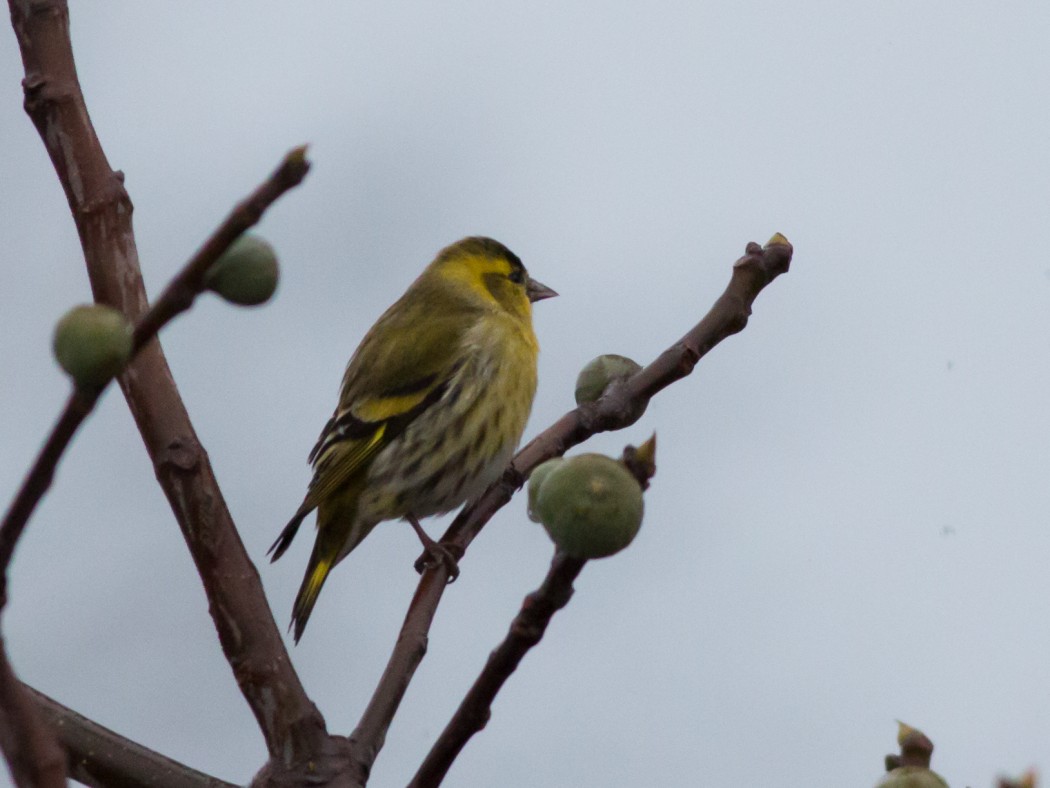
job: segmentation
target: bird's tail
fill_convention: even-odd
[[[324,541],[318,537],[305,574],[293,607],[291,627],[296,645],[299,642],[322,587],[335,562],[336,555],[330,554],[326,555],[322,554]]]
[[[282,530],[278,537],[266,553],[271,556],[271,563],[276,561],[284,554],[291,544],[303,520],[313,507],[307,508],[305,502]]]
[[[376,523],[361,520],[357,515],[357,501],[358,489],[351,487],[332,500],[321,502],[318,508],[318,532],[305,574],[293,607],[291,627],[296,644],[300,639],[321,589],[331,569],[356,547],[371,530]],[[280,555],[286,543],[290,541],[303,516],[297,515],[298,519],[288,524],[278,541],[275,556]]]

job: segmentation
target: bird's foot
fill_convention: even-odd
[[[425,533],[415,517],[410,516],[405,518],[413,527],[423,546],[424,552],[415,562],[414,566],[417,572],[421,574],[431,565],[443,565],[449,574],[448,583],[454,582],[459,576],[458,558],[462,556],[462,550],[457,547],[440,543],[434,540]]]
[[[452,583],[457,579],[460,573],[457,559],[454,554],[454,549],[437,542],[432,542],[430,546],[425,546],[423,554],[417,559],[414,565],[417,572],[421,574],[429,567],[436,564],[444,565],[449,574],[447,582]]]

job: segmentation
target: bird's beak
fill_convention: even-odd
[[[551,288],[541,283],[534,279],[530,278],[526,288],[526,293],[530,303],[557,296],[559,294]]]

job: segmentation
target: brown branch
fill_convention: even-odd
[[[474,504],[462,510],[446,532],[441,541],[461,556],[489,519],[510,500],[536,465],[564,452],[599,432],[625,428],[640,418],[650,398],[664,388],[691,373],[697,362],[715,345],[746,327],[754,300],[771,281],[788,270],[794,249],[783,236],[776,234],[765,247],[749,242],[743,256],[735,262],[729,284],[703,319],[694,328],[651,363],[629,379],[610,385],[600,399],[573,409],[519,451],[500,481],[491,486]],[[444,565],[431,564],[421,577],[390,659],[371,700],[351,737],[355,759],[368,771],[383,744],[388,727],[425,652],[429,630],[450,575]]]
[[[193,301],[203,290],[203,273],[240,233],[240,227],[253,224],[267,207],[285,191],[302,181],[308,167],[300,148],[290,154],[282,165],[253,195],[236,208],[229,218],[182,270],[135,327],[133,337],[133,354],[142,349],[168,321],[190,307]],[[51,485],[58,462],[79,427],[92,411],[103,389],[86,389],[74,388],[59,418],[0,524],[0,610],[6,605],[7,570],[17,544],[35,508]],[[5,697],[13,698],[20,692],[16,686]]]
[[[234,788],[232,784],[204,774],[130,740],[82,716],[27,685],[20,686],[31,699],[39,712],[56,734],[65,752],[70,777],[86,785],[102,788],[118,785],[130,788],[137,786],[162,786],[166,788]]]
[[[181,270],[135,326],[133,333],[132,358],[174,317],[190,308],[196,298],[204,289],[204,274],[220,255],[244,230],[257,222],[266,208],[286,191],[301,182],[309,167],[302,147],[292,151],[274,173],[252,195],[237,206],[197,253]],[[0,608],[6,600],[5,595],[7,570],[16,544],[36,506],[51,485],[57,464],[76,431],[94,408],[105,386],[97,389],[74,389],[35,462],[0,524]]]
[[[0,524],[0,610],[6,605],[7,569],[17,544],[34,509],[51,485],[57,463],[80,425],[93,408],[98,396],[98,392],[86,392],[74,388],[62,412]]]
[[[51,727],[46,724],[26,687],[16,678],[8,661],[2,637],[0,639],[0,746],[9,765],[14,783],[25,788],[58,788],[66,785],[65,757]]]
[[[308,766],[323,774],[330,765],[320,757],[339,747],[326,733],[323,718],[306,695],[294,671],[264,595],[260,579],[239,538],[205,452],[197,438],[158,342],[147,342],[119,381],[204,585],[220,642],[239,686],[265,737],[273,771]],[[70,42],[68,8],[64,0],[8,0],[25,70],[25,107],[43,141],[65,191],[79,233],[95,300],[120,309],[132,321],[143,319],[147,305],[131,221],[132,207],[120,173],[112,171],[93,130],[79,85]],[[197,260],[211,255],[259,217],[255,210],[266,206],[248,201],[201,251]]]
[[[528,652],[540,642],[553,615],[568,604],[574,592],[573,584],[587,562],[556,551],[549,570],[540,587],[526,597],[505,638],[490,655],[481,673],[440,735],[409,784],[410,788],[429,788],[442,782],[455,759],[472,736],[484,728],[491,717],[491,705],[500,690]],[[647,489],[655,469],[655,435],[641,447],[626,446],[620,460],[635,477],[643,490]]]
[[[286,191],[301,182],[309,167],[300,148],[292,151],[267,181],[237,207],[172,281],[152,307],[143,315],[133,330],[132,360],[171,319],[188,309],[204,289],[204,272],[245,229],[255,223],[268,206]],[[88,389],[75,387],[44,445],[0,524],[0,608],[5,601],[6,574],[15,546],[36,506],[51,485],[56,467],[76,431],[94,408],[105,386]]]
[[[299,185],[309,171],[310,164],[306,157],[306,145],[291,150],[275,171],[253,193],[238,204],[170,283],[136,326],[133,338],[133,349],[138,350],[157,334],[160,328],[180,313],[189,309],[196,298],[205,288],[205,276],[209,268],[236,239],[259,221],[266,210],[287,191]]]
[[[600,432],[622,429],[634,423],[643,413],[651,397],[678,380],[689,375],[701,358],[722,341],[746,327],[753,303],[761,291],[779,275],[788,271],[794,248],[778,233],[765,247],[753,242],[748,244],[744,256],[734,262],[731,279],[725,290],[701,321],[684,336],[647,366],[627,380],[610,385],[599,400],[582,405],[567,413],[518,452],[501,481],[489,489],[475,505],[461,512],[441,539],[465,550],[495,512],[505,504],[537,465],[566,451]],[[439,574],[443,569],[436,566],[429,571]]]
[[[291,153],[269,179],[236,208],[193,258],[188,262],[136,325],[133,334],[133,353],[138,353],[173,317],[189,308],[204,288],[203,273],[245,228],[256,222],[266,208],[286,191],[301,182],[308,168],[301,148]],[[48,438],[0,525],[0,609],[6,601],[7,570],[16,545],[34,509],[51,485],[56,467],[76,431],[93,409],[103,389],[88,390],[75,388]],[[131,757],[133,749],[127,745],[108,751],[88,747],[78,768],[86,773],[96,767],[88,759],[88,754],[98,762],[97,768],[107,773],[119,767],[123,756]],[[76,715],[66,720],[66,726],[78,727],[84,718]],[[141,767],[135,759],[125,766],[133,772]],[[169,768],[160,760],[154,767],[154,771]],[[90,738],[91,730],[80,732]],[[17,686],[10,693],[19,693]]]
[[[409,788],[426,788],[439,785],[459,753],[473,735],[484,727],[490,718],[492,701],[528,651],[540,641],[553,615],[568,603],[573,593],[573,583],[587,562],[557,552],[540,587],[526,597],[505,638],[490,655],[485,666],[409,784]]]

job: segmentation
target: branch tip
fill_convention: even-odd
[[[644,491],[647,489],[650,481],[655,474],[656,470],[655,458],[656,454],[656,433],[654,432],[650,438],[637,447],[629,445],[624,448],[621,461],[634,476]]]
[[[310,166],[310,162],[305,158],[309,148],[309,144],[303,144],[292,149],[286,156],[285,162],[287,166],[295,167]]]
[[[292,186],[297,185],[303,180],[311,167],[311,163],[306,157],[309,147],[307,143],[294,148],[288,152],[275,174],[275,178],[279,177],[283,180],[287,180]]]

